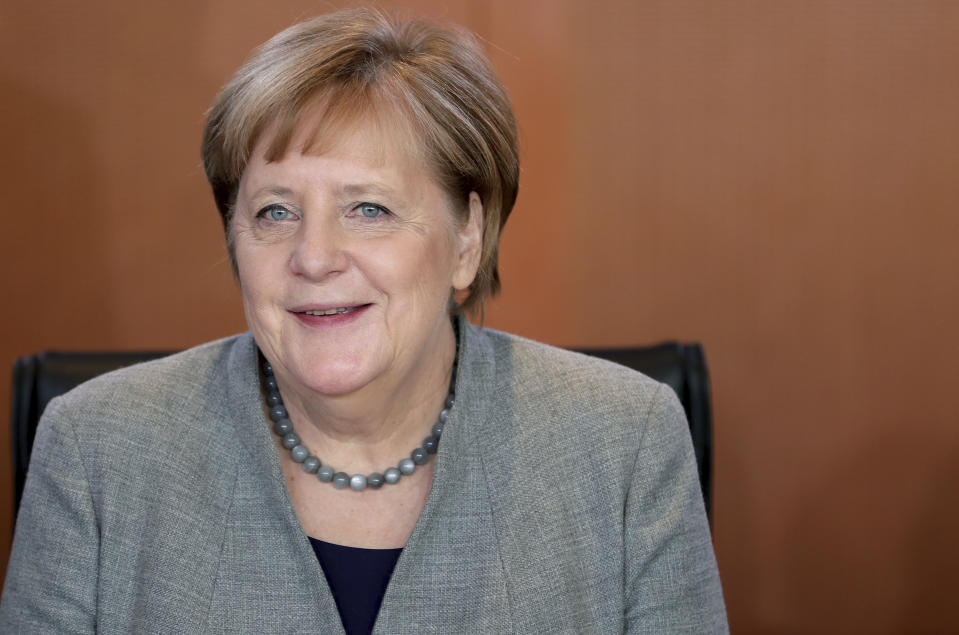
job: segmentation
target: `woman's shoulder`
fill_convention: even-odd
[[[165,401],[175,401],[203,386],[224,380],[228,370],[228,359],[236,354],[236,349],[248,346],[249,334],[241,334],[205,343],[177,353],[114,370],[86,381],[58,398],[57,405],[60,409],[81,410],[91,407],[96,408],[103,415],[103,406],[109,406],[109,410],[114,411],[129,405],[142,406],[145,400],[155,404]]]
[[[248,362],[255,377],[255,347],[248,333],[211,342],[164,357],[122,368],[91,379],[51,401],[44,412],[37,435],[46,427],[70,430],[80,444],[102,449],[116,444],[185,434],[199,421],[213,422],[226,418],[231,397],[231,376],[235,376],[237,364]],[[221,411],[223,416],[212,416]]]
[[[34,441],[30,472],[38,465],[41,473],[65,457],[72,456],[81,462],[95,502],[102,510],[113,509],[122,517],[124,506],[132,498],[147,496],[146,489],[158,488],[170,491],[219,478],[220,469],[229,470],[241,439],[240,428],[255,421],[245,414],[249,406],[255,413],[259,389],[256,379],[256,349],[248,333],[208,343],[170,356],[135,365],[99,376],[52,400],[43,413]]]
[[[539,395],[564,402],[574,402],[580,405],[611,403],[646,410],[665,385],[640,372],[617,363],[579,352],[557,347],[520,336],[491,329],[484,329],[484,333],[491,345],[496,365],[498,379],[520,388],[525,394]]]
[[[610,536],[622,531],[623,511],[630,493],[642,496],[663,479],[695,483],[694,459],[683,409],[671,387],[619,364],[489,329],[476,332],[478,356],[492,361],[472,377],[485,376],[492,383],[480,412],[461,413],[459,421],[465,421],[471,450],[484,461],[491,494],[509,522],[526,531],[541,532],[544,524],[581,527],[584,544],[610,544]],[[633,488],[645,475],[652,475],[647,484]],[[607,558],[598,552],[597,562]]]
[[[491,360],[486,366],[489,437],[496,443],[543,449],[552,448],[557,456],[578,456],[598,452],[617,459],[608,464],[630,465],[640,444],[688,434],[682,406],[671,388],[637,371],[612,362],[487,328],[471,327],[481,351],[477,356]]]

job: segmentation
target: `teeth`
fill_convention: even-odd
[[[306,315],[322,316],[346,313],[352,311],[356,308],[354,307],[343,307],[339,308],[322,311],[305,311]]]

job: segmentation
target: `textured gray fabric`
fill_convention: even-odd
[[[444,430],[428,501],[389,583],[374,632],[722,633],[728,631],[719,580],[683,412],[672,390],[626,368],[463,323],[456,403]],[[343,633],[337,611],[320,567],[292,507],[259,391],[255,343],[247,333],[95,379],[51,403],[38,432],[0,610],[2,632],[111,633]]]

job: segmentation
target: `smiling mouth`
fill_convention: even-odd
[[[305,315],[319,316],[340,315],[350,313],[360,309],[365,308],[369,304],[364,304],[348,307],[342,307],[325,310],[311,310],[303,311]]]

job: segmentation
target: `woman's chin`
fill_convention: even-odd
[[[359,392],[373,381],[377,374],[368,369],[354,367],[338,369],[334,368],[325,368],[320,373],[315,369],[311,369],[291,379],[299,383],[301,387],[318,396],[331,397],[341,397]]]
[[[292,390],[307,398],[314,396],[344,396],[361,390],[381,376],[388,366],[388,362],[377,349],[372,347],[352,346],[333,347],[325,343],[319,347],[310,341],[284,342],[277,352],[276,358],[287,361],[273,365],[282,369],[279,374],[281,391]]]
[[[313,393],[325,397],[342,397],[357,393],[369,383],[361,381],[353,381],[341,378],[328,378],[303,384]]]

